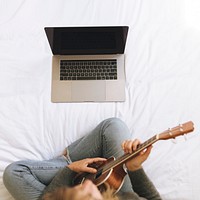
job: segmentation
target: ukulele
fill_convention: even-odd
[[[193,131],[194,129],[194,125],[192,121],[190,121],[175,127],[167,130],[159,134],[157,134],[138,146],[136,150],[132,153],[127,153],[116,159],[113,157],[111,157],[104,162],[99,165],[96,163],[89,166],[93,167],[97,169],[97,171],[95,174],[87,173],[80,173],[76,175],[73,181],[74,185],[77,185],[82,183],[87,179],[91,180],[99,189],[101,192],[105,190],[107,186],[106,187],[107,184],[117,193],[123,184],[124,180],[125,177],[127,173],[125,169],[124,168],[124,163],[131,158],[135,156],[146,148],[159,140],[165,140],[177,137],[178,136],[186,134]]]

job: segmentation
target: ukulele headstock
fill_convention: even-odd
[[[170,128],[162,133],[161,133],[157,135],[158,139],[163,140],[165,140],[177,137],[178,136],[179,136],[190,133],[191,132],[194,130],[194,125],[192,121],[187,121],[189,122],[184,123],[172,128]]]

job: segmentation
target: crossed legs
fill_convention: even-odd
[[[127,127],[120,119],[116,118],[109,118],[100,123],[95,129],[88,134],[73,143],[67,147],[68,153],[67,158],[63,156],[48,160],[40,161],[27,160],[23,161],[18,161],[11,164],[5,169],[3,177],[4,183],[6,187],[13,197],[17,200],[37,200],[42,193],[46,186],[49,185],[52,180],[56,175],[59,170],[68,165],[71,159],[72,162],[86,158],[95,157],[103,157],[108,158],[112,156],[117,157],[121,156],[123,152],[121,148],[121,143],[125,140],[131,137],[130,133]],[[131,191],[131,186],[130,182],[127,178],[121,190],[126,191]]]

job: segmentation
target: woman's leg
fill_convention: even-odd
[[[65,157],[63,156],[57,158],[45,161],[34,161],[30,160],[22,161],[18,161],[11,164],[5,169],[3,177],[3,180],[6,187],[12,196],[17,200],[38,200],[38,199],[41,195],[44,189],[51,181],[59,170],[68,165],[68,163]]]
[[[17,200],[37,200],[42,193],[44,189],[51,181],[60,169],[64,167],[69,164],[69,159],[64,158],[64,156],[58,158],[46,161],[19,161],[11,164],[5,169],[3,179],[6,187],[13,197]],[[104,157],[108,158],[112,156],[117,157],[121,156],[124,153],[121,149],[121,142],[126,139],[130,138],[130,134],[128,129],[126,125],[120,120],[116,118],[112,118],[105,120],[101,123],[89,134],[80,139],[69,146],[68,149],[70,158],[74,161],[82,159],[89,157]],[[123,186],[122,191],[131,191],[130,182],[126,180]]]
[[[121,147],[121,144],[124,140],[132,138],[130,132],[128,128],[125,124],[124,122],[117,118],[109,118],[100,123],[92,132],[76,141],[70,145],[68,146],[68,150],[69,156],[73,162],[74,161],[81,160],[81,159],[93,157],[101,157],[108,158],[112,156],[116,158],[121,157],[119,156],[123,155],[123,151]],[[130,182],[128,176],[126,176],[125,181],[121,190],[125,192],[126,191],[132,191],[131,183]]]

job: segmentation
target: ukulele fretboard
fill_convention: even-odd
[[[125,162],[129,159],[136,155],[143,150],[149,146],[154,143],[158,140],[158,136],[156,135],[155,135],[143,143],[137,146],[139,147],[132,153],[127,153],[110,163],[107,164],[102,171],[105,172],[109,171],[110,169],[114,168],[114,167],[124,163]]]

